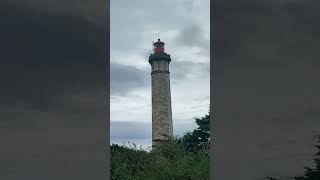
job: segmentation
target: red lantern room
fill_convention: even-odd
[[[164,53],[164,47],[165,43],[161,41],[160,40],[158,37],[158,41],[154,43],[153,42],[154,49],[154,53]]]

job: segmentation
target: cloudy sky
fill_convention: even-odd
[[[129,141],[140,145],[151,145],[151,71],[148,59],[152,49],[152,41],[157,41],[157,34],[159,34],[161,40],[166,43],[165,48],[172,58],[170,65],[171,86],[174,132],[175,135],[182,135],[185,131],[193,130],[196,126],[193,118],[205,115],[209,111],[210,91],[210,13],[209,0],[198,1],[188,0],[181,0],[173,1],[169,0],[161,1],[139,0],[135,1],[121,0],[112,0],[110,5],[110,95],[111,139],[112,143],[121,143]]]
[[[0,179],[5,180],[24,179],[28,180],[41,179],[53,180],[58,179],[75,179],[79,180],[96,179],[106,179],[105,169],[106,145],[107,93],[108,93],[106,76],[108,67],[107,41],[108,29],[108,8],[106,2],[98,0],[93,1],[69,0],[32,0],[28,1],[14,0],[1,0],[0,5],[0,63],[0,82],[1,86],[0,105]]]
[[[110,88],[112,141],[119,142],[128,140],[141,144],[151,144],[150,70],[147,60],[151,47],[151,41],[156,40],[158,32],[161,39],[166,42],[166,50],[173,58],[171,65],[172,101],[173,105],[174,131],[178,134],[194,127],[193,117],[201,116],[208,111],[209,99],[209,38],[214,43],[212,56],[211,81],[215,109],[214,132],[214,154],[213,175],[216,180],[261,180],[266,176],[289,176],[302,174],[304,165],[311,165],[313,149],[309,146],[312,142],[313,135],[319,133],[320,121],[319,47],[320,17],[318,0],[245,0],[241,1],[223,0],[214,0],[214,34],[209,35],[209,8],[208,1],[134,1],[136,2],[115,0],[111,4],[111,67]],[[54,180],[59,179],[105,179],[105,151],[108,110],[107,104],[109,91],[107,87],[108,67],[108,19],[109,9],[105,0],[88,1],[84,0],[1,0],[0,5],[0,62],[1,85],[0,102],[0,179],[8,180],[23,179],[29,180],[40,179]]]
[[[319,81],[320,73],[319,52],[320,28],[319,24],[320,16],[318,12],[320,2],[316,0],[264,0],[260,1],[252,0],[237,1],[227,0],[216,0],[214,6],[214,32],[211,36],[214,44],[212,78],[213,88],[213,103],[215,107],[214,132],[214,142],[215,146],[213,170],[214,179],[221,180],[261,180],[268,176],[291,176],[303,174],[303,165],[312,165],[312,154],[315,150],[311,147],[313,136],[319,133],[320,121],[320,86]]]

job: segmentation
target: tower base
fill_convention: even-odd
[[[169,140],[168,140],[156,139],[158,140],[153,140],[152,143],[152,149],[155,150],[164,145],[168,144],[169,142]]]

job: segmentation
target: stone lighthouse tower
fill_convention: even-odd
[[[170,83],[169,62],[170,64],[171,59],[169,54],[165,53],[164,48],[165,43],[160,41],[158,38],[158,42],[153,43],[154,48],[152,53],[149,58],[149,62],[151,66],[152,86],[152,146],[155,147],[162,144],[168,141],[173,135],[172,116],[171,98]]]

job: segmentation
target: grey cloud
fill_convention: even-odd
[[[230,179],[259,179],[276,174],[280,176],[288,176],[301,175],[303,171],[303,165],[310,165],[313,149],[309,146],[315,133],[319,133],[318,127],[319,87],[316,77],[320,76],[319,71],[319,63],[314,59],[319,59],[316,42],[319,36],[316,32],[319,26],[312,22],[320,20],[315,7],[319,6],[319,1],[256,1],[249,0],[236,2],[220,1],[215,2],[213,63],[213,96],[215,108],[215,152],[214,179]],[[236,147],[237,151],[231,150]]]
[[[117,55],[125,55],[137,53],[137,55],[143,57],[147,63],[148,56],[150,55],[149,49],[142,50],[146,45],[141,43],[141,39],[145,40],[145,36],[149,36],[151,31],[159,31],[161,40],[165,42],[170,49],[167,49],[173,58],[170,65],[171,82],[189,79],[191,76],[195,78],[208,78],[209,70],[207,63],[199,63],[195,58],[195,62],[182,62],[174,58],[175,54],[174,51],[177,46],[183,46],[188,48],[193,47],[199,47],[202,51],[197,55],[208,57],[209,45],[209,40],[204,38],[202,30],[200,26],[202,22],[196,22],[191,18],[186,18],[190,13],[190,11],[195,12],[195,1],[172,1],[168,0],[159,2],[149,1],[126,1],[120,0],[111,2],[111,33],[112,37],[111,46],[111,54],[113,51]],[[111,93],[126,96],[126,93],[141,87],[150,86],[150,68],[144,72],[138,69],[126,66],[118,67],[114,66],[114,71],[111,63],[111,76],[117,76],[121,78],[116,80],[111,79]],[[149,141],[143,139],[146,132],[142,132],[144,135],[139,134],[140,127],[129,123],[130,128],[123,124],[115,128],[114,132],[118,137],[113,137],[115,142],[124,142],[132,136],[137,138],[132,140],[147,143],[151,143],[151,133],[149,136]],[[184,122],[184,120],[174,119],[174,132],[180,135],[187,130],[193,129],[194,120],[190,118]],[[150,40],[147,46],[151,49],[151,43],[157,36],[157,32],[154,32],[154,38]],[[169,32],[178,32],[182,33],[176,37],[169,38],[169,36],[176,36],[173,34]],[[169,39],[161,38],[161,33],[167,33]],[[165,14],[161,13],[154,13],[160,10],[166,10]],[[125,132],[128,128],[130,132],[136,132],[137,135]],[[120,71],[125,71],[124,76],[120,76]],[[194,34],[198,38],[192,38]],[[117,62],[116,58],[111,61]],[[151,123],[147,126],[151,128]],[[115,69],[121,69],[116,72]],[[128,77],[131,74],[132,79]]]
[[[187,12],[192,11],[192,10],[194,6],[194,0],[183,0],[182,2],[183,6]]]
[[[14,106],[15,103],[41,103],[43,106],[49,98],[72,91],[85,90],[94,84],[105,81],[104,70],[106,61],[103,57],[105,54],[104,29],[97,26],[87,21],[81,16],[66,13],[60,14],[49,13],[41,10],[35,11],[31,9],[22,9],[22,7],[5,4],[1,11],[2,27],[0,31],[0,35],[2,40],[0,46],[3,51],[1,57],[3,65],[1,67],[2,83],[1,104],[8,106]]]
[[[183,27],[178,37],[177,36],[177,41],[181,43],[182,45],[189,46],[201,46],[204,44],[209,44],[209,40],[204,39],[202,30],[199,25],[195,24],[190,24],[187,26]]]
[[[203,56],[207,58],[209,58],[210,54],[210,40],[205,37],[204,34],[204,33],[199,24],[198,24],[194,22],[193,23],[186,25],[183,27],[181,27],[181,30],[178,36],[177,36],[173,42],[177,43],[178,46],[195,47],[199,48],[200,52],[196,53],[200,56]]]
[[[53,1],[49,0],[30,0],[26,1],[16,0],[2,0],[3,4],[9,4],[13,6],[25,9],[30,9],[34,11],[34,12],[39,11],[43,11],[53,13],[53,14],[66,13],[84,17],[85,19],[90,21],[101,27],[106,27],[106,17],[109,16],[109,8],[105,8],[108,6],[107,1],[97,0],[89,3],[85,0],[57,0]]]
[[[122,140],[130,140],[135,139],[133,140],[142,139],[147,139],[147,138],[151,139],[151,121],[150,123],[142,122],[120,121],[111,121],[110,125],[111,133],[111,139],[117,140],[121,139]]]
[[[137,68],[130,66],[112,63],[110,66],[111,66],[110,73],[110,84],[111,92],[110,90],[111,95],[124,95],[132,90],[140,88],[146,86],[150,84],[149,80],[147,76],[150,76],[150,72],[143,71]]]
[[[232,4],[217,2],[215,16],[215,29],[219,32],[223,31],[228,34],[228,39],[220,35],[216,35],[215,43],[220,45],[215,47],[215,51],[218,55],[223,53],[225,64],[231,60],[235,64],[237,59],[236,55],[247,57],[247,62],[264,63],[282,63],[285,57],[292,57],[291,62],[296,63],[302,60],[312,62],[310,58],[306,58],[309,53],[315,53],[313,46],[316,40],[320,36],[316,33],[319,27],[313,22],[320,17],[314,13],[319,2],[313,1],[306,1],[303,3],[296,1],[282,1],[281,3],[272,1],[254,2],[250,0],[243,2],[237,2]],[[221,63],[222,59],[218,58],[216,63]],[[249,11],[243,11],[243,9],[250,9]],[[246,62],[242,59],[241,63]],[[308,46],[304,46],[307,42]],[[223,24],[222,26],[218,24]]]
[[[193,24],[189,24],[181,28],[181,30],[178,36],[177,36],[173,42],[176,42],[179,46],[196,47],[200,48],[200,53],[199,51],[198,55],[208,57],[209,59],[210,51],[210,43],[208,38],[204,37],[203,31],[197,23],[191,23]]]
[[[210,68],[207,63],[197,63],[195,59],[195,62],[184,61],[180,61],[173,59],[170,64],[170,68],[171,78],[173,81],[180,81],[180,80],[188,78],[188,76],[195,76],[199,78],[209,78]]]
[[[0,35],[1,61],[0,72],[1,76],[0,111],[0,137],[1,147],[0,179],[82,179],[98,179],[105,178],[105,145],[107,141],[105,137],[106,109],[106,90],[107,56],[106,23],[107,18],[101,15],[104,20],[103,24],[96,23],[102,19],[93,22],[80,12],[79,7],[87,7],[82,3],[77,4],[77,8],[66,2],[62,12],[57,6],[53,12],[44,7],[46,1],[42,1],[38,7],[36,0],[29,4],[16,1],[7,2],[3,1],[0,4]],[[68,8],[74,8],[77,13],[67,11]],[[101,2],[95,5],[100,6]]]
[[[169,30],[176,30],[183,29],[183,25],[184,26],[188,27],[188,24],[194,24],[197,22],[187,21],[179,21],[179,19],[183,19],[184,13],[177,13],[179,8],[174,5],[182,5],[185,1],[165,1],[157,2],[155,6],[154,1],[136,1],[132,2],[120,0],[111,3],[112,9],[111,8],[112,15],[111,19],[117,19],[110,22],[112,26],[111,31],[113,38],[111,45],[113,51],[119,51],[123,52],[124,48],[128,52],[136,51],[138,48],[138,46],[133,46],[128,42],[126,43],[123,41],[131,39],[129,41],[140,45],[141,39],[142,38],[141,33],[145,32],[148,29],[156,30],[160,32],[166,32]],[[166,14],[155,13],[160,9],[166,9]],[[158,32],[154,32],[154,39],[150,39],[150,48],[151,46],[151,41],[156,38]],[[139,15],[135,12],[143,12],[143,18]],[[173,18],[163,18],[165,17],[175,17]],[[129,31],[127,27],[131,27]]]

